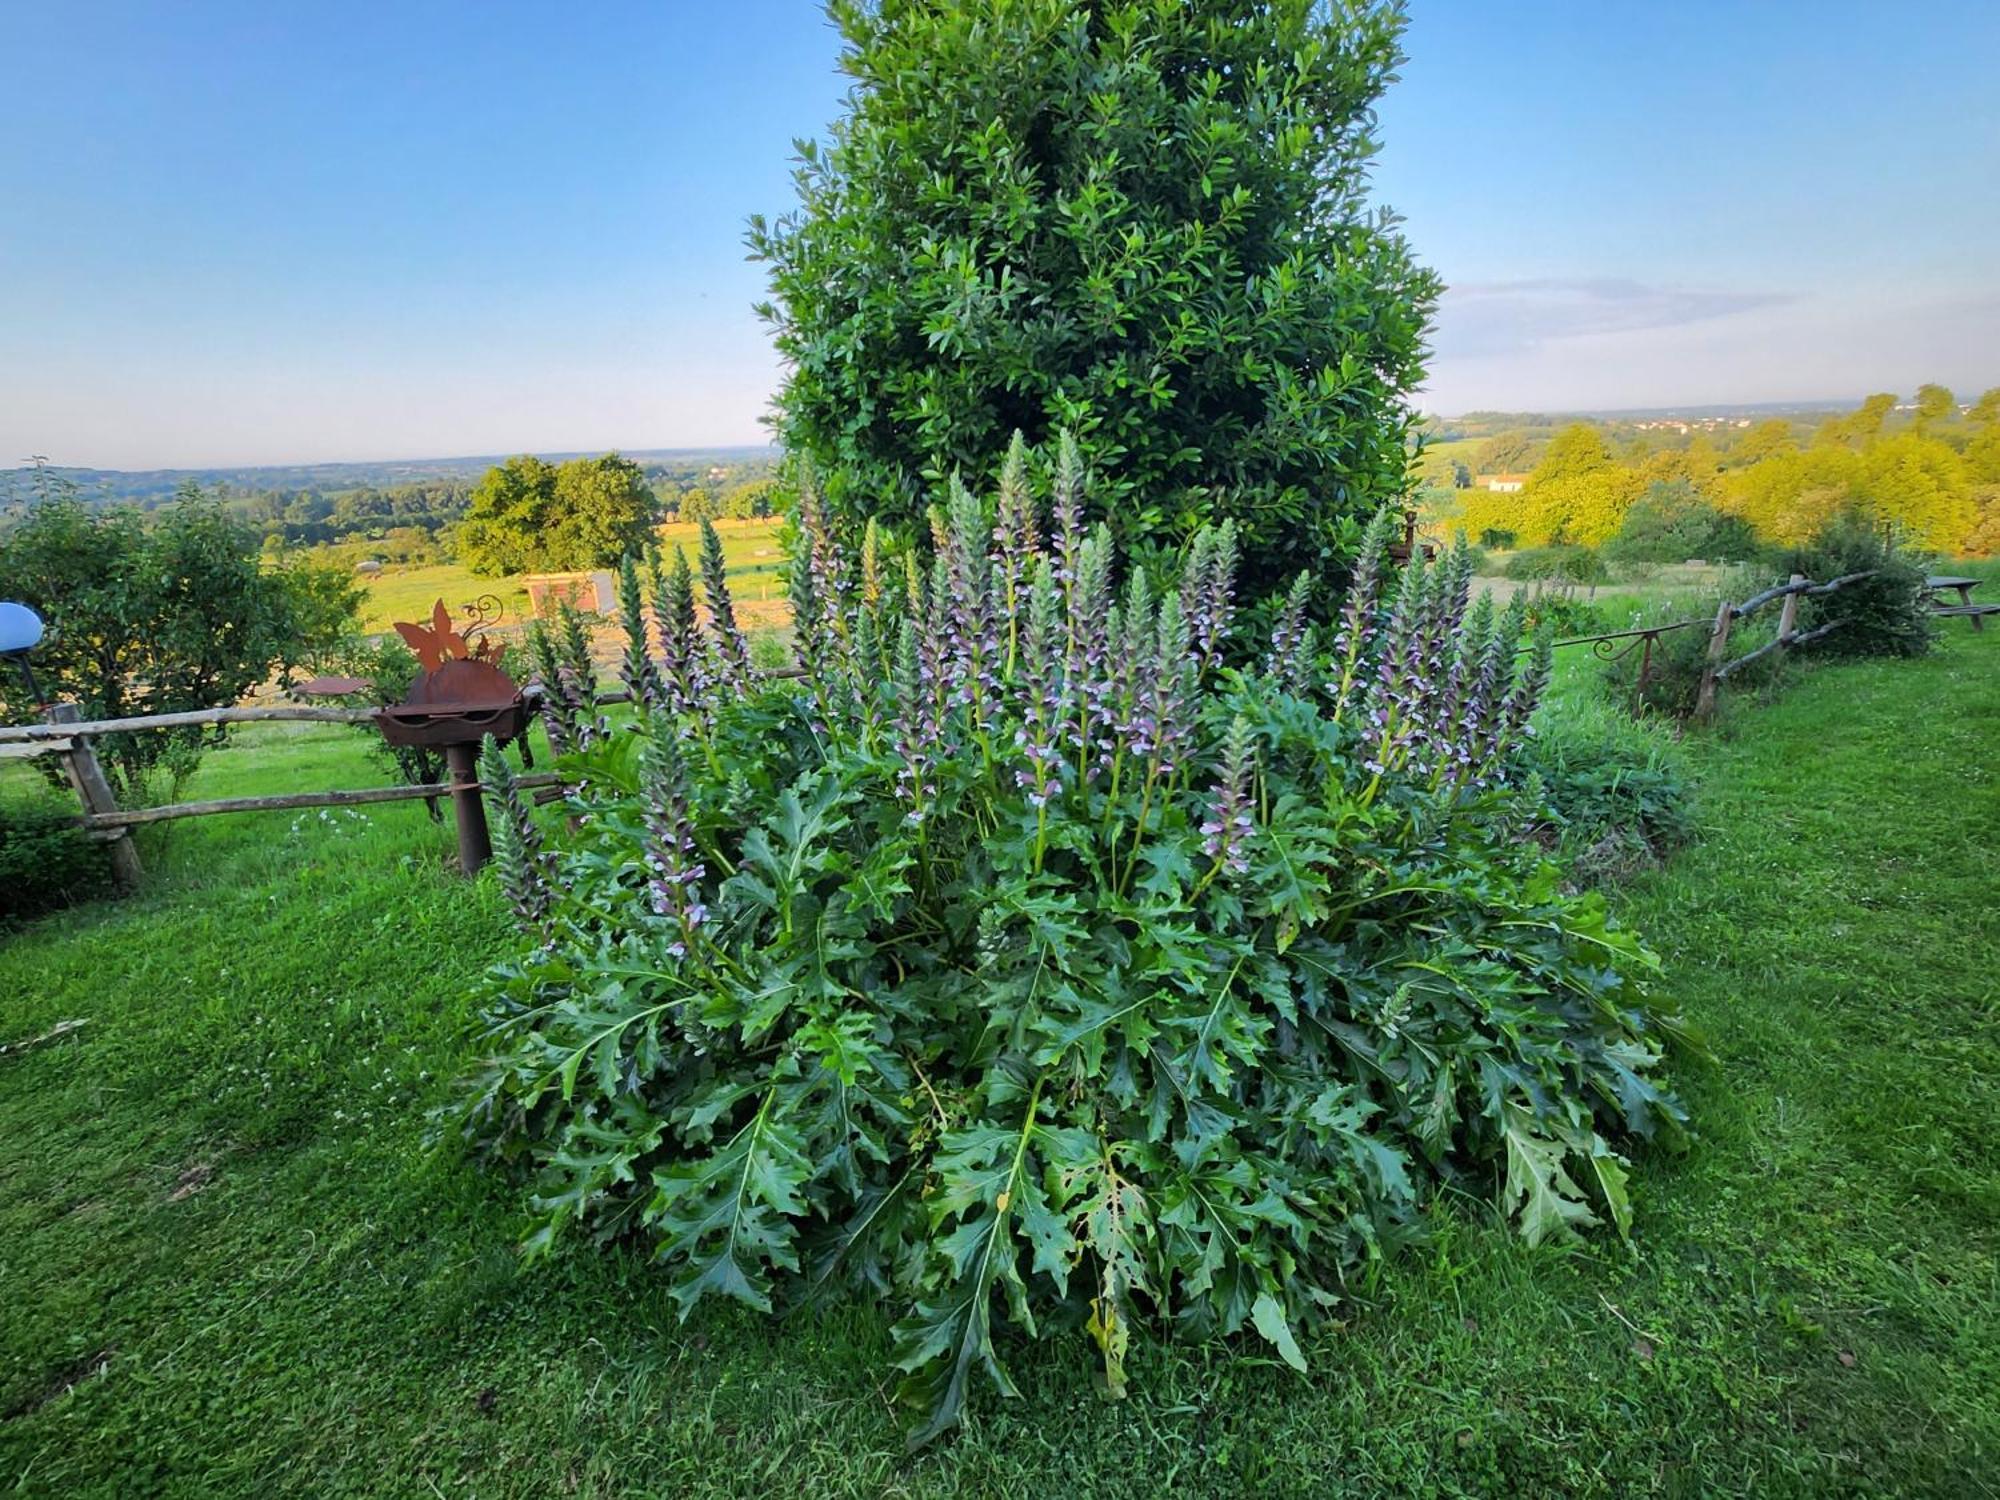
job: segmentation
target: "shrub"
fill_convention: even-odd
[[[1467,549],[1471,571],[1475,577],[1485,573],[1490,561],[1488,553],[1484,545],[1468,544]]]
[[[1545,800],[1548,831],[1579,876],[1595,879],[1611,878],[1651,861],[1685,841],[1693,832],[1693,793],[1682,758],[1661,736],[1607,703],[1591,711],[1544,712],[1537,717],[1537,733],[1517,751],[1516,769]]]
[[[795,214],[751,223],[750,248],[770,269],[769,319],[789,371],[777,404],[781,441],[825,472],[832,507],[921,538],[935,485],[951,472],[990,482],[1016,430],[1037,446],[1069,428],[1100,478],[1089,502],[1125,552],[1172,551],[1203,521],[1237,520],[1249,597],[1281,592],[1294,572],[1346,566],[1366,516],[1404,492],[1412,415],[1404,400],[1421,378],[1424,333],[1440,287],[1366,195],[1366,165],[1376,148],[1374,104],[1400,60],[1401,6],[1389,3],[1115,7],[1051,0],[873,4],[833,0],[852,92],[827,145],[804,144]]]
[[[1690,620],[1698,624],[1666,632],[1655,641],[1649,657],[1641,645],[1613,661],[1606,668],[1606,683],[1615,700],[1642,712],[1650,711],[1678,719],[1691,718],[1696,708],[1711,632],[1706,627],[1718,611],[1724,595],[1719,592],[1703,596],[1671,599],[1655,605],[1633,621],[1633,629]],[[1786,670],[1785,652],[1774,652],[1743,668],[1728,679],[1728,694],[1770,692],[1782,679]],[[1729,639],[1730,659],[1745,655],[1773,639],[1779,614],[1775,605],[1735,625]]]
[[[1493,527],[1485,527],[1478,533],[1478,543],[1481,548],[1497,551],[1504,551],[1514,547],[1517,539],[1515,532]]]
[[[1388,518],[1370,526],[1337,635],[1321,650],[1296,584],[1254,671],[1219,666],[1233,627],[1231,529],[1198,532],[1176,591],[1131,568],[1116,590],[1109,529],[1085,533],[1074,451],[1059,468],[1053,550],[1043,552],[1018,470],[1004,477],[994,515],[954,486],[937,557],[898,580],[856,563],[808,490],[790,582],[803,682],[774,685],[748,675],[727,601],[701,626],[685,578],[661,579],[632,645],[656,666],[634,726],[608,729],[578,691],[550,695],[572,832],[552,851],[518,797],[503,792],[498,864],[533,946],[495,975],[494,1060],[467,1113],[482,1146],[533,1171],[537,1249],[568,1232],[642,1240],[685,1313],[711,1294],[767,1309],[845,1290],[900,1306],[893,1353],[925,1441],[955,1420],[978,1373],[1011,1392],[994,1325],[1087,1331],[1115,1394],[1134,1334],[1258,1335],[1300,1368],[1299,1330],[1322,1324],[1352,1281],[1410,1234],[1443,1186],[1489,1192],[1531,1242],[1629,1218],[1621,1140],[1678,1134],[1682,1110],[1652,1079],[1660,1054],[1644,991],[1655,960],[1520,836],[1534,809],[1504,786],[1504,764],[1548,675],[1547,643],[1518,658],[1519,614],[1468,601],[1465,554],[1380,582]],[[506,765],[489,752],[483,775],[505,789]]]
[[[1797,623],[1801,632],[1840,621],[1831,633],[1799,649],[1818,655],[1836,657],[1925,654],[1933,647],[1936,632],[1924,562],[1901,549],[1890,532],[1863,516],[1850,512],[1835,518],[1784,559],[1782,568],[1822,582],[1857,573],[1873,573],[1830,594],[1802,601]]]
[[[1607,628],[1608,620],[1601,609],[1576,595],[1573,587],[1552,587],[1538,584],[1525,595],[1524,627],[1531,632],[1545,627],[1559,638],[1600,633]]]
[[[1519,581],[1557,581],[1593,586],[1605,582],[1610,574],[1595,549],[1568,544],[1527,549],[1516,553],[1507,560],[1504,577]]]
[[[1684,481],[1655,482],[1626,514],[1619,531],[1602,546],[1604,558],[1618,563],[1669,563],[1697,559],[1726,562],[1751,561],[1764,552],[1753,526],[1744,518],[1721,510]]]
[[[109,892],[113,876],[105,847],[90,840],[76,821],[76,810],[51,802],[0,802],[0,922],[40,915]]]
[[[9,595],[38,609],[50,627],[32,660],[42,691],[76,701],[87,720],[228,706],[272,673],[318,657],[349,627],[360,594],[345,577],[309,564],[264,569],[257,537],[190,482],[171,505],[147,517],[130,510],[91,511],[67,490],[55,489],[0,538],[0,574]],[[121,802],[132,805],[147,799],[149,778],[177,786],[193,768],[212,731],[151,731],[99,737],[95,745]],[[8,674],[0,675],[0,711],[17,723],[37,717],[39,709]]]

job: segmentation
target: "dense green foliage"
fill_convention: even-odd
[[[1753,560],[1764,551],[1752,526],[1743,518],[1725,511],[1704,497],[1686,480],[1656,482],[1626,511],[1619,530],[1600,549],[1606,559],[1624,563],[1670,563],[1696,558],[1713,562],[1739,562]]]
[[[1681,757],[1620,713],[1583,716],[1543,715],[1537,734],[1517,751],[1516,768],[1543,800],[1555,842],[1569,857],[1572,869],[1588,876],[1617,876],[1633,864],[1658,858],[1687,841],[1694,829],[1694,791]]]
[[[1822,582],[1857,574],[1869,574],[1828,595],[1803,601],[1798,626],[1803,631],[1839,622],[1835,630],[1804,648],[1823,656],[1919,656],[1931,649],[1937,635],[1924,559],[1900,547],[1890,531],[1863,515],[1851,512],[1836,517],[1783,559],[1782,568]]]
[[[1701,780],[1704,838],[1608,896],[1668,962],[1674,999],[1708,1038],[1717,1061],[1675,1070],[1702,1133],[1698,1149],[1633,1174],[1635,1255],[1611,1235],[1534,1250],[1472,1200],[1453,1196],[1427,1213],[1428,1240],[1370,1277],[1336,1327],[1302,1340],[1310,1379],[1281,1363],[1162,1343],[1134,1348],[1128,1401],[1095,1398],[1090,1346],[1066,1339],[1035,1351],[1022,1400],[977,1411],[956,1439],[907,1458],[881,1374],[892,1316],[866,1300],[778,1319],[712,1306],[683,1324],[644,1255],[577,1251],[529,1265],[513,1253],[519,1194],[422,1146],[425,1116],[478,1053],[463,977],[520,944],[493,880],[454,874],[450,838],[411,803],[374,808],[352,826],[237,816],[144,830],[145,893],[48,917],[0,941],[1,1043],[88,1016],[80,1033],[0,1061],[0,1464],[23,1492],[107,1500],[160,1492],[222,1497],[464,1495],[520,1500],[644,1491],[698,1500],[778,1494],[961,1497],[1335,1496],[1957,1494],[1999,1452],[2000,1099],[1990,1087],[1992,1015],[1966,956],[2000,947],[1988,841],[1965,836],[1993,786],[1985,747],[2000,701],[2000,634],[1955,627],[1928,659],[1841,664],[1808,676],[1746,734],[1684,743]],[[369,783],[370,751],[340,728],[251,727],[205,761],[190,792],[205,799]],[[1536,724],[1594,694],[1597,663],[1569,652]]]
[[[478,574],[492,575],[614,567],[622,556],[644,548],[661,517],[661,507],[639,464],[613,453],[597,458],[577,458],[554,466],[529,454],[515,457],[488,471],[473,493],[453,539],[460,560]]]
[[[1656,638],[1649,653],[1636,649],[1619,656],[1602,670],[1613,698],[1638,710],[1677,719],[1689,719],[1696,709],[1701,679],[1707,665],[1711,632],[1705,625],[1716,616],[1725,595],[1704,592],[1663,601],[1645,610],[1632,622],[1633,628],[1693,621],[1693,625],[1668,631]],[[1772,652],[1730,676],[1725,701],[1771,691],[1784,678],[1788,666],[1785,652]],[[1781,616],[1775,604],[1733,625],[1727,653],[1731,659],[1749,654],[1773,640]],[[1733,589],[1727,597],[1742,599],[1742,593]]]
[[[1423,332],[1439,290],[1388,218],[1365,203],[1376,100],[1399,60],[1399,6],[1251,0],[1199,7],[1124,0],[832,0],[854,89],[828,144],[803,143],[797,212],[751,228],[752,251],[769,264],[777,344],[790,369],[778,404],[783,442],[828,474],[833,507],[920,533],[930,495],[948,473],[991,480],[1015,431],[1037,444],[1071,429],[1102,480],[1093,502],[1125,552],[1172,551],[1206,521],[1237,521],[1251,596],[1277,591],[1302,568],[1318,576],[1351,558],[1362,519],[1403,490],[1409,417],[1402,399],[1421,377]]]
[[[1575,585],[1561,582],[1540,582],[1524,593],[1524,626],[1531,631],[1547,627],[1559,640],[1602,632],[1609,628],[1609,619],[1602,610],[1588,599],[1579,595]]]
[[[1911,408],[1887,393],[1871,396],[1851,413],[1801,413],[1802,420],[1725,418],[1578,422],[1550,432],[1502,432],[1475,449],[1532,447],[1536,461],[1519,490],[1457,489],[1443,450],[1425,460],[1426,502],[1438,521],[1476,536],[1510,531],[1523,543],[1619,544],[1633,561],[1748,558],[1755,543],[1797,547],[1841,513],[1854,511],[1931,551],[1985,555],[2000,547],[2000,389],[1988,392],[1961,414],[1951,391],[1926,385]],[[1451,445],[1469,444],[1470,419],[1442,430],[1460,434]]]
[[[496,975],[495,1057],[469,1113],[486,1149],[533,1168],[537,1247],[573,1231],[645,1242],[685,1312],[712,1294],[766,1310],[845,1289],[901,1307],[894,1357],[924,1441],[956,1421],[980,1376],[1013,1393],[996,1326],[1086,1330],[1116,1395],[1137,1333],[1204,1338],[1253,1330],[1287,1362],[1445,1188],[1491,1194],[1532,1244],[1604,1219],[1626,1230],[1625,1141],[1678,1138],[1682,1109],[1652,1081],[1660,1050],[1645,998],[1654,960],[1521,836],[1538,811],[1499,784],[1549,668],[1546,642],[1519,656],[1520,611],[1469,605],[1469,556],[1408,567],[1387,597],[1377,593],[1389,513],[1370,526],[1336,641],[1317,650],[1297,585],[1255,673],[1219,667],[1232,618],[1233,529],[1197,532],[1176,592],[1133,569],[1114,595],[1110,529],[1082,532],[1079,465],[1066,450],[1049,553],[1016,454],[991,511],[957,488],[932,576],[892,587],[849,553],[806,492],[792,590],[804,688],[752,684],[724,600],[713,633],[698,629],[687,567],[655,572],[650,623],[628,570],[626,683],[643,711],[627,731],[594,717],[582,653],[541,647],[572,830],[552,852],[517,797],[505,799],[502,879],[535,946]],[[482,775],[504,787],[505,763],[489,749]]]
[[[51,800],[15,798],[0,801],[0,922],[34,916],[108,892],[112,882],[105,846],[90,841],[76,821],[74,806]]]
[[[1504,573],[1507,578],[1520,581],[1558,581],[1566,583],[1591,585],[1606,582],[1609,572],[1597,551],[1589,547],[1574,545],[1549,545],[1521,550],[1509,556],[1504,566]]]
[[[32,657],[42,693],[74,701],[88,719],[228,706],[274,672],[314,660],[333,648],[350,628],[360,597],[346,576],[308,563],[273,569],[262,566],[254,533],[224,514],[212,499],[190,485],[175,504],[146,516],[124,509],[91,511],[72,495],[58,493],[37,504],[0,537],[0,575],[9,596],[38,610],[48,630]],[[125,801],[140,797],[146,774],[156,767],[184,776],[205,738],[200,732],[155,732],[101,738],[98,750]],[[0,676],[0,712],[16,723],[38,716],[22,684],[10,673]]]

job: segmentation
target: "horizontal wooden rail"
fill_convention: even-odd
[[[345,724],[365,724],[375,722],[379,709],[298,705],[224,707],[86,721],[0,726],[0,745],[67,740],[79,735],[94,735],[257,722],[282,721]],[[758,672],[759,677],[772,680],[804,677],[802,668],[786,668]],[[597,694],[595,700],[600,705],[630,702],[630,692],[614,690]],[[541,685],[533,681],[527,686],[531,699],[540,697]]]
[[[263,721],[293,721],[335,723],[365,723],[375,719],[376,709],[321,707],[299,705],[227,707],[89,721],[0,726],[0,744],[71,738],[77,736]]]
[[[484,790],[482,784],[442,782],[352,790],[293,793],[167,805],[160,807],[89,814],[78,820],[89,830],[107,830],[191,817],[230,813],[349,806],[443,797],[458,791]],[[559,784],[561,778],[553,773],[531,773],[514,778],[516,787],[533,788]]]
[[[1747,665],[1777,650],[1790,648],[1816,640],[1847,624],[1847,619],[1837,619],[1807,632],[1780,635],[1764,645],[1717,669],[1714,674],[1717,680],[1723,680]]]
[[[74,740],[68,738],[0,744],[0,759],[28,758],[55,753],[66,753],[74,749]]]
[[[1733,617],[1740,619],[1778,598],[1789,596],[1810,597],[1824,596],[1850,584],[1873,576],[1877,570],[1867,570],[1838,577],[1824,584],[1815,583],[1810,580],[1799,580],[1773,586],[1732,608]]]

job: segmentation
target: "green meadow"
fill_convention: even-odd
[[[684,1495],[1992,1494],[2000,1467],[2000,990],[1992,850],[2000,844],[2000,633],[1956,628],[1930,659],[1809,669],[1781,696],[1673,749],[1698,778],[1700,837],[1612,898],[1666,959],[1670,991],[1710,1050],[1673,1064],[1700,1132],[1689,1155],[1638,1159],[1634,1239],[1530,1250],[1474,1199],[1437,1201],[1422,1245],[1372,1274],[1298,1376],[1248,1340],[1228,1348],[1135,1347],[1129,1400],[1100,1400],[1085,1338],[1013,1351],[1022,1400],[980,1399],[961,1434],[910,1457],[884,1376],[888,1315],[862,1304],[776,1322],[731,1309],[679,1320],[660,1280],[637,1254],[575,1246],[544,1265],[521,1261],[516,1192],[432,1138],[431,1116],[478,1053],[477,974],[521,941],[492,881],[453,874],[450,834],[415,805],[202,819],[147,831],[144,892],[53,916],[0,937],[0,1043],[82,1020],[65,1038],[0,1058],[0,1469],[27,1495]],[[189,796],[241,795],[387,779],[361,733],[275,725],[244,731],[205,761]],[[1568,653],[1548,714],[1601,712],[1593,663]]]

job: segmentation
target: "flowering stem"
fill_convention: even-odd
[[[1157,778],[1158,760],[1156,755],[1149,763],[1148,774],[1145,782],[1137,821],[1135,825],[1132,849],[1123,875],[1118,883],[1119,894],[1124,894],[1134,872],[1141,842],[1150,811],[1151,800]]]

